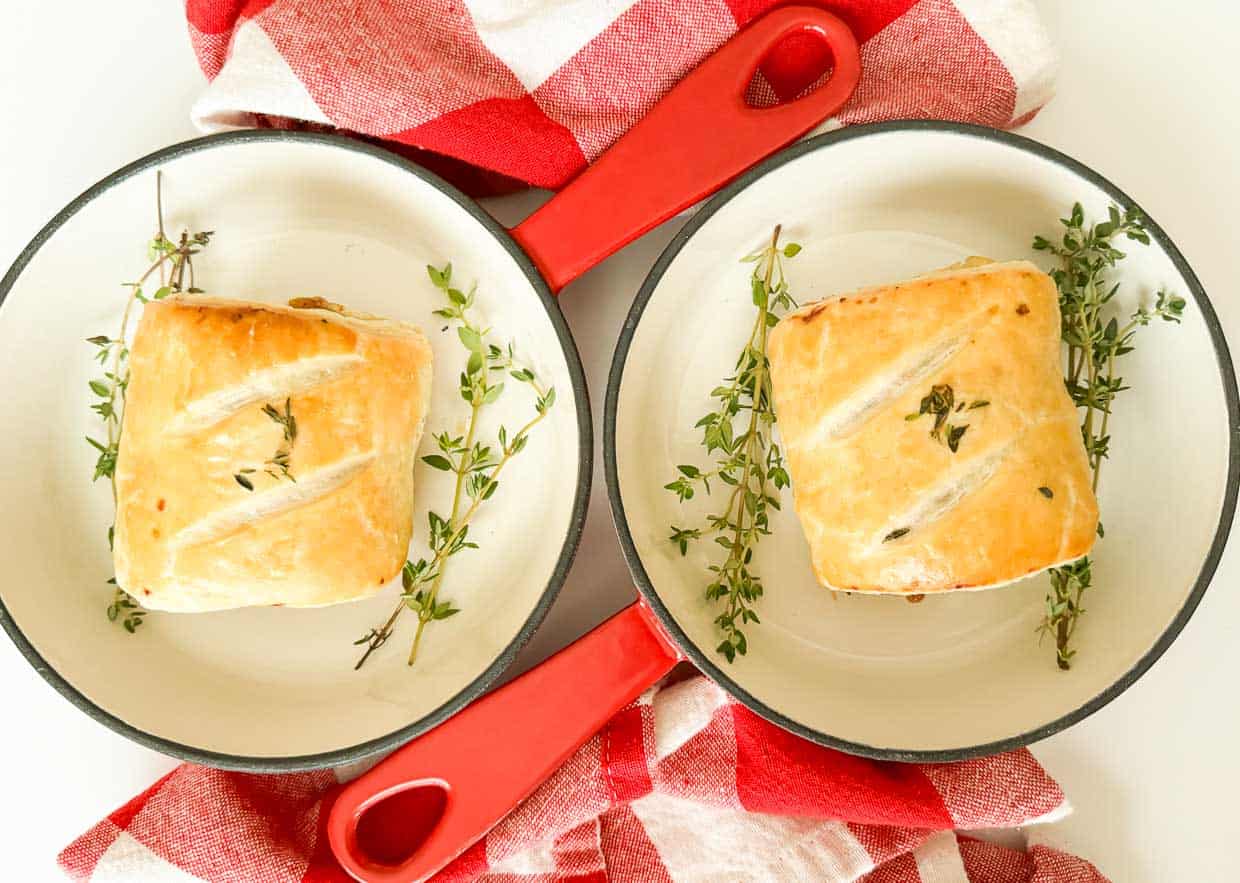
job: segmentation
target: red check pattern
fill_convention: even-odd
[[[1057,819],[1069,811],[1064,794],[1027,751],[940,765],[908,765],[865,760],[809,743],[756,717],[707,679],[696,677],[646,694],[620,713],[514,812],[434,879],[447,883],[648,883],[701,880],[907,883],[1106,883],[1090,863],[1042,845],[1018,852],[956,834],[955,829],[1020,826]],[[269,776],[224,772],[186,763],[73,842],[60,856],[61,867],[75,880],[169,880],[220,883],[343,883],[349,879],[332,859],[322,830],[338,781],[331,771]]]
[[[255,125],[324,127],[386,140],[478,190],[496,177],[551,188],[561,187],[617,139],[687,72],[745,25],[786,0],[354,0],[342,3],[307,0],[186,0],[190,32],[200,65],[212,82],[194,106],[193,117],[206,130]],[[855,95],[829,126],[910,117],[948,119],[1005,127],[1026,121],[1050,97],[1055,55],[1028,0],[800,0],[825,7],[846,20],[862,44],[863,77]],[[760,102],[791,99],[817,79],[827,60],[815,38],[789,38],[763,65],[749,93]],[[460,164],[485,171],[488,177],[460,176]]]

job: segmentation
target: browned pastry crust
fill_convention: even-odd
[[[429,401],[432,359],[429,345],[415,326],[342,314],[328,309],[301,309],[187,296],[152,303],[145,308],[130,354],[131,377],[116,475],[118,500],[114,556],[118,584],[150,609],[192,612],[255,605],[319,606],[369,596],[398,573],[406,557],[412,527],[414,459]],[[282,424],[263,411],[266,404],[282,413],[287,403],[296,423],[296,437],[289,445]],[[288,477],[268,462],[283,446],[288,452]],[[251,491],[235,478],[239,474],[254,487]]]
[[[810,304],[784,318],[771,333],[769,352],[778,425],[789,463],[796,508],[810,547],[819,582],[834,589],[884,593],[925,593],[993,587],[1082,556],[1093,546],[1098,513],[1075,410],[1062,381],[1058,300],[1053,281],[1030,262],[992,263],[978,259],[897,285],[870,288]],[[935,414],[920,414],[921,401],[935,389],[951,389],[952,409],[934,439]],[[955,452],[948,445],[952,427],[958,427]]]

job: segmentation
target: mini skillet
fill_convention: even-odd
[[[1120,309],[1129,312],[1163,286],[1189,299],[1184,325],[1149,328],[1125,367],[1126,391],[1112,418],[1114,441],[1100,498],[1108,532],[1093,554],[1098,582],[1079,631],[1080,653],[1071,673],[1058,671],[1052,650],[1035,640],[1046,588],[1044,575],[994,591],[953,593],[912,605],[896,597],[834,596],[815,583],[789,494],[756,558],[766,589],[746,655],[730,665],[717,656],[716,606],[702,598],[714,547],[706,541],[683,557],[668,539],[670,527],[703,515],[710,498],[683,507],[664,488],[680,463],[706,464],[693,423],[710,408],[709,392],[731,369],[754,314],[743,256],[767,241],[776,223],[805,249],[787,265],[794,296],[803,302],[869,284],[897,281],[975,254],[1029,258],[1033,234],[1051,232],[1076,199],[1092,217],[1105,217],[1109,205],[1136,210],[1135,202],[1100,175],[1050,148],[1019,136],[952,123],[898,122],[845,129],[792,146],[728,187],[685,225],[651,270],[623,326],[608,384],[604,446],[609,496],[621,543],[640,594],[637,602],[533,670],[412,743],[343,789],[327,826],[335,855],[353,876],[368,881],[412,880],[443,865],[496,822],[617,710],[682,660],[691,661],[753,711],[817,743],[873,758],[925,762],[960,760],[1026,745],[1085,718],[1130,686],[1171,644],[1195,609],[1219,561],[1234,513],[1240,474],[1240,399],[1226,342],[1210,302],[1183,257],[1155,222],[1148,220],[1151,246],[1127,248]],[[367,811],[430,784],[447,792],[443,815],[411,857],[398,862],[371,854],[357,830]]]
[[[0,589],[0,622],[33,667],[74,704],[104,724],[149,747],[196,762],[255,771],[283,771],[336,765],[392,748],[445,719],[485,691],[536,629],[565,578],[582,529],[591,473],[591,422],[581,362],[552,293],[636,236],[703,197],[831,115],[851,93],[860,72],[856,42],[842,21],[816,8],[784,7],[753,23],[686,77],[601,159],[521,225],[507,232],[473,202],[433,175],[383,149],[342,137],[282,131],[233,132],[174,145],[118,170],[74,200],[39,233],[0,282],[0,371],[21,378],[0,418],[0,496],[9,501],[0,542],[7,575]],[[87,385],[97,368],[83,339],[118,328],[124,280],[132,278],[154,225],[155,172],[161,171],[168,226],[216,230],[210,249],[196,263],[199,285],[211,294],[259,300],[320,293],[351,308],[425,325],[435,351],[436,375],[428,428],[434,431],[459,416],[459,344],[429,319],[442,297],[430,286],[424,265],[454,261],[459,280],[478,283],[478,310],[559,393],[558,402],[511,470],[475,531],[484,551],[453,563],[461,613],[429,633],[414,677],[394,646],[355,673],[352,640],[389,615],[394,591],[363,602],[317,610],[251,608],[191,616],[150,616],[138,635],[127,635],[104,618],[111,564],[105,536],[113,509],[105,481],[90,486],[92,456],[82,437],[98,433]],[[816,33],[832,51],[835,69],[826,83],[799,100],[762,110],[745,104],[744,93],[758,65],[786,36]],[[423,501],[450,497],[444,476],[421,464],[415,477]],[[515,390],[494,405],[495,420],[525,420],[529,403]],[[424,548],[425,515],[415,525],[414,548]],[[546,542],[528,543],[528,525],[537,523]]]

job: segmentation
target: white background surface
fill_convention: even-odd
[[[1159,221],[1198,273],[1234,346],[1240,345],[1240,251],[1231,219],[1240,200],[1240,175],[1233,158],[1240,136],[1240,81],[1232,62],[1240,51],[1240,8],[1224,0],[1169,5],[1153,0],[1041,0],[1040,5],[1064,58],[1056,99],[1022,132],[1073,155],[1119,184]],[[1220,881],[1236,879],[1234,852],[1240,832],[1232,796],[1240,789],[1240,715],[1235,679],[1240,670],[1240,554],[1232,544],[1195,618],[1160,662],[1129,691],[1087,721],[1034,747],[1034,751],[1068,792],[1077,812],[1055,829],[1056,842],[1091,859],[1115,881]],[[202,84],[177,5],[130,1],[103,4],[62,2],[8,4],[0,38],[0,269],[7,266],[38,229],[73,196],[120,165],[163,145],[195,136],[186,111]],[[67,842],[174,765],[172,760],[137,746],[88,719],[45,685],[8,641],[0,641],[0,689],[5,709],[0,748],[7,770],[6,798],[0,805],[4,878],[27,881],[57,879],[53,857]],[[612,530],[598,455],[598,465],[589,520],[576,567],[550,616],[520,661],[528,667],[627,602],[633,593]],[[605,374],[623,314],[646,271],[678,224],[658,229],[566,290],[562,302],[587,367],[599,438]],[[515,221],[534,205],[529,195],[493,207],[504,221]]]

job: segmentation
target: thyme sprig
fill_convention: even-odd
[[[129,289],[117,336],[97,335],[86,340],[97,349],[95,358],[104,368],[102,377],[88,381],[90,389],[97,399],[90,407],[103,420],[105,436],[101,441],[87,435],[86,441],[98,452],[92,481],[109,478],[115,508],[118,499],[115,472],[120,444],[128,385],[130,377],[128,331],[135,304],[159,300],[175,293],[199,293],[194,280],[193,257],[209,244],[213,231],[182,232],[176,242],[166,236],[162,207],[162,172],[156,171],[156,199],[157,231],[148,244],[148,258],[152,263],[136,281],[122,284]],[[146,611],[130,596],[121,589],[113,578],[107,582],[114,586],[113,597],[106,610],[108,620],[120,623],[126,631],[132,633],[141,625]],[[159,276],[159,287],[148,296],[143,289],[157,272]],[[109,548],[113,545],[115,524],[108,527]]]
[[[113,599],[106,609],[106,616],[110,622],[119,622],[128,633],[133,634],[142,624],[147,611],[139,605],[133,597],[116,586],[116,581],[114,577],[106,581],[114,587]]]
[[[515,364],[513,345],[502,348],[486,341],[490,330],[477,325],[468,314],[476,299],[473,289],[468,294],[452,286],[452,268],[450,263],[443,268],[426,267],[432,283],[445,295],[449,304],[433,313],[455,325],[459,340],[469,354],[459,380],[460,395],[471,406],[464,435],[455,436],[445,431],[433,436],[439,452],[421,458],[431,468],[456,474],[451,508],[447,519],[433,511],[428,512],[430,556],[406,561],[402,571],[402,592],[400,601],[385,622],[353,643],[367,647],[354,668],[359,670],[369,657],[390,638],[400,615],[408,608],[416,614],[418,622],[408,658],[409,666],[415,662],[425,628],[430,622],[445,619],[460,612],[450,600],[438,600],[448,559],[466,549],[479,548],[468,539],[470,524],[483,503],[491,498],[499,488],[499,477],[509,462],[527,446],[530,431],[544,419],[556,400],[555,387],[545,388],[530,368]],[[530,387],[535,394],[534,415],[512,434],[501,424],[494,444],[477,440],[480,411],[500,399],[506,384],[491,378],[506,376]]]
[[[776,226],[769,244],[742,260],[755,263],[750,282],[756,318],[735,365],[735,372],[710,393],[719,406],[696,422],[707,454],[716,454],[715,468],[707,470],[688,464],[677,466],[679,475],[665,487],[683,502],[694,497],[697,486],[709,494],[712,478],[732,488],[721,511],[707,516],[703,527],[671,526],[670,540],[684,556],[690,543],[710,533],[727,554],[722,563],[708,567],[713,575],[704,592],[706,600],[724,605],[714,622],[723,637],[715,650],[731,662],[748,651],[744,625],[761,623],[755,605],[764,592],[761,578],[753,569],[754,549],[761,537],[770,534],[768,509],[780,509],[779,491],[790,483],[778,445],[768,442],[767,434],[775,422],[767,349],[768,332],[778,321],[780,312],[795,308],[783,270],[783,258],[792,258],[802,249],[796,242],[779,247],[780,227]]]
[[[291,448],[297,437],[297,426],[296,419],[291,410],[291,398],[286,397],[283,411],[269,403],[263,405],[262,412],[282,427],[282,442],[273,456],[264,462],[264,473],[278,481],[283,478],[296,484],[296,479],[290,470]],[[249,476],[257,472],[254,467],[241,468],[234,476],[237,483],[248,491],[254,491],[254,486]]]
[[[1150,240],[1141,214],[1110,207],[1106,222],[1086,224],[1081,204],[1075,203],[1068,217],[1060,220],[1066,231],[1059,242],[1036,236],[1032,248],[1052,254],[1059,259],[1059,266],[1050,272],[1058,288],[1062,339],[1067,348],[1065,385],[1075,405],[1083,412],[1081,434],[1091,472],[1093,490],[1097,491],[1102,464],[1110,450],[1109,420],[1116,395],[1125,390],[1123,378],[1116,375],[1116,360],[1132,351],[1137,330],[1157,319],[1178,324],[1186,305],[1185,299],[1159,290],[1152,308],[1141,306],[1124,321],[1109,307],[1120,286],[1106,277],[1126,255],[1114,245],[1119,237],[1148,246]],[[1079,620],[1084,611],[1081,598],[1092,585],[1092,562],[1088,556],[1050,570],[1051,585],[1039,634],[1055,636],[1057,667],[1068,670],[1077,651],[1070,645]],[[1105,536],[1101,521],[1096,528],[1099,537]],[[1038,488],[1050,500],[1047,489]]]
[[[934,419],[929,435],[931,439],[945,443],[952,453],[956,453],[962,439],[970,424],[952,424],[947,421],[952,414],[988,407],[990,402],[984,399],[956,402],[953,387],[947,384],[937,384],[932,387],[930,392],[920,400],[918,412],[906,415],[905,421],[914,421],[925,415],[931,415]]]

